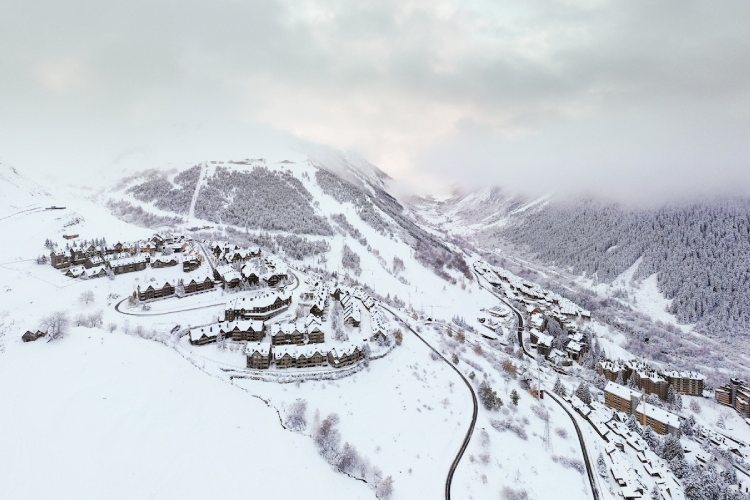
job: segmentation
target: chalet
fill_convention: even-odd
[[[257,262],[249,262],[242,267],[241,272],[242,278],[250,285],[258,285],[260,281],[260,277],[259,277],[262,273],[259,267]]]
[[[104,265],[105,262],[103,257],[99,255],[92,255],[87,258],[83,265],[86,269],[99,266]]]
[[[90,279],[103,277],[107,275],[107,271],[105,265],[99,265],[101,266],[92,267],[88,269],[84,269],[80,277],[84,279]]]
[[[216,286],[214,280],[207,276],[203,280],[197,279],[191,279],[184,287],[184,293],[189,294],[199,292],[212,289]]]
[[[175,291],[175,287],[169,282],[165,282],[161,287],[152,285],[149,285],[142,291],[139,284],[137,290],[137,295],[139,300],[143,301],[161,298],[174,295]]]
[[[344,309],[344,323],[349,324],[355,327],[359,327],[361,322],[361,313],[359,305],[353,301],[347,300]],[[343,299],[349,297],[347,294],[345,297],[342,297],[342,306],[344,303]]]
[[[364,358],[364,353],[362,347],[352,344],[345,344],[333,349],[327,355],[328,364],[333,367],[339,368],[355,364]]]
[[[276,323],[272,325],[271,336],[272,344],[275,345],[303,344],[305,339],[306,328],[302,322],[300,321],[294,323]]]
[[[289,368],[295,366],[296,362],[296,358],[292,354],[285,350],[280,352],[278,349],[275,349],[273,353],[274,363],[278,368]]]
[[[570,340],[566,345],[565,350],[568,355],[572,360],[577,361],[581,360],[586,351],[586,346],[582,343],[575,340]]]
[[[225,287],[232,288],[238,287],[240,285],[242,278],[241,274],[237,271],[230,265],[222,265],[214,269],[214,275],[215,279],[224,282]]]
[[[530,338],[532,345],[535,345],[537,350],[541,355],[546,356],[551,351],[554,338],[551,335],[544,333],[532,328],[530,331]]]
[[[191,329],[189,332],[189,340],[192,345],[204,345],[210,343],[215,342],[219,331],[219,327],[211,325],[213,326],[202,327]]]
[[[310,309],[310,313],[314,315],[319,317],[323,315],[326,305],[324,297],[318,297],[312,305]]]
[[[256,258],[260,256],[260,251],[258,248],[257,252],[253,250],[247,250],[237,249],[235,250],[231,250],[225,253],[222,258],[224,262],[231,264],[238,263],[242,263],[246,262],[251,259]]]
[[[218,327],[224,338],[239,341],[245,341],[260,342],[265,336],[265,326],[262,321],[252,320],[238,320],[234,321],[220,323]]]
[[[245,351],[247,362],[247,368],[256,369],[268,369],[270,365],[272,356],[271,350],[271,346],[267,344],[255,343],[257,344],[247,344]]]
[[[327,363],[327,357],[316,348],[311,347],[307,349],[304,349],[298,354],[296,366],[300,368],[316,366],[320,366]]]
[[[183,261],[183,272],[190,272],[197,269],[201,266],[201,262],[199,259],[195,258],[190,258]]]
[[[165,243],[166,239],[166,238],[158,233],[157,233],[152,236],[149,241],[157,250],[161,250],[161,249]]]
[[[176,257],[172,255],[164,255],[151,259],[151,268],[159,268],[172,267],[177,265],[178,261]]]
[[[164,245],[162,251],[169,253],[184,253],[187,249],[187,244],[182,238],[181,240],[172,242]]]
[[[291,367],[304,368],[324,365],[328,363],[328,359],[319,348],[312,346],[282,346],[273,348],[273,356],[275,365],[279,368],[289,368]]]
[[[270,272],[263,276],[263,279],[269,287],[276,286],[280,282],[287,279],[287,273]]]
[[[319,327],[318,325],[314,324],[311,326],[307,327],[307,333],[306,331],[307,339],[307,343],[323,343],[325,340],[323,331]]]
[[[79,237],[79,234],[75,233],[71,234],[64,234],[63,237],[64,239],[69,240],[75,239]]]
[[[83,265],[89,256],[84,249],[78,247],[74,247],[70,249],[70,261],[71,265]]]
[[[116,253],[131,252],[133,249],[133,245],[126,243],[118,242],[104,251],[108,254]]]
[[[42,330],[30,331],[30,330],[25,332],[22,337],[23,342],[27,342],[34,341],[42,337],[46,336],[47,332]]]
[[[72,278],[77,278],[79,277],[84,273],[85,269],[84,267],[79,265],[80,266],[71,267],[66,271],[65,275]]]
[[[225,320],[230,321],[237,318],[266,320],[288,309],[291,302],[291,295],[266,292],[262,294],[249,297],[245,296],[236,298],[230,302],[225,310]]]
[[[55,250],[50,253],[50,262],[53,267],[57,269],[61,269],[69,267],[71,264],[71,259],[70,255],[66,252],[61,250]]]
[[[116,259],[109,262],[109,266],[115,274],[121,274],[138,271],[146,269],[147,263],[147,256],[139,253],[138,255],[126,258]]]

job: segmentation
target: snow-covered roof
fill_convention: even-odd
[[[273,351],[273,355],[274,359],[278,360],[282,358],[287,354],[296,360],[301,356],[308,358],[312,356],[317,352],[323,356],[327,354],[320,344],[307,344],[305,345],[290,345],[274,346]]]
[[[138,255],[121,258],[114,259],[110,261],[110,267],[118,267],[130,265],[134,264],[145,263],[147,259],[146,255],[140,254],[136,254]]]
[[[541,346],[551,347],[553,341],[553,337],[550,335],[545,333],[539,332],[537,334],[537,345],[543,345]]]
[[[237,320],[233,321],[226,321],[219,324],[219,328],[224,331],[227,332],[237,329],[241,331],[262,331],[264,328],[264,322],[257,320]]]
[[[222,278],[225,281],[241,280],[242,278],[241,274],[230,265],[226,264],[222,265],[216,267],[216,271]]]
[[[197,341],[204,337],[216,337],[218,333],[218,327],[215,328],[212,324],[212,326],[208,326],[191,329],[189,332],[189,337],[191,341]]]
[[[663,372],[663,376],[671,378],[677,378],[695,380],[705,380],[705,376],[699,372],[691,371],[680,371],[672,370],[670,371]]]
[[[648,417],[663,423],[672,428],[679,428],[680,422],[679,417],[675,414],[641,400],[641,403],[637,406],[636,411]]]
[[[284,301],[288,300],[290,296],[288,292],[282,293],[276,293],[268,291],[263,293],[247,296],[236,297],[228,303],[228,308],[233,310],[248,309],[258,307],[266,307],[272,305],[279,298]]]
[[[270,353],[271,349],[271,344],[267,343],[263,343],[257,342],[259,343],[248,343],[245,347],[245,352],[247,355],[251,355],[256,351],[260,353],[261,355],[266,356]]]
[[[571,340],[566,346],[566,350],[567,350],[571,352],[577,353],[581,352],[584,346],[579,342],[577,342],[573,340]]]
[[[633,390],[626,386],[615,383],[616,382],[609,381],[604,388],[604,393],[608,392],[614,395],[627,400],[631,400],[631,397],[641,398],[641,393]]]

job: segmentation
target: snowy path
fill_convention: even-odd
[[[200,190],[200,188],[203,183],[206,175],[207,165],[203,163],[200,168],[200,172],[193,195],[191,199],[188,216],[190,219],[194,219],[194,214],[195,208]]]
[[[471,421],[461,446],[449,469],[445,485],[445,500],[451,500],[451,487],[454,474],[470,442],[476,424],[478,413],[478,407],[476,394],[473,388],[461,371],[426,340],[407,323],[396,314],[388,307],[382,305],[383,309],[390,313],[396,320],[400,322],[420,340],[444,361],[459,375],[464,383],[471,393],[473,406],[473,412]]]

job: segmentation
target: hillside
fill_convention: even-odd
[[[454,216],[450,221],[433,220],[438,226],[467,228],[475,244],[484,249],[513,248],[512,252],[527,256],[545,265],[571,274],[584,276],[596,283],[613,284],[627,272],[628,284],[648,284],[647,278],[655,275],[656,287],[667,303],[668,310],[680,323],[695,324],[701,330],[713,333],[740,335],[750,333],[750,296],[746,293],[750,280],[750,200],[742,199],[676,204],[646,208],[631,207],[592,200],[571,201],[551,200],[512,203],[509,198],[498,193],[496,198],[469,200],[465,197],[444,202],[438,209]],[[485,206],[497,208],[492,224],[487,225]]]
[[[460,250],[418,224],[410,206],[401,202],[388,192],[388,176],[364,161],[340,155],[301,156],[290,154],[288,159],[251,159],[232,161],[209,161],[170,171],[148,171],[124,179],[104,200],[116,216],[126,221],[155,229],[174,228],[195,231],[208,238],[219,239],[227,237],[263,247],[292,259],[333,272],[342,272],[372,287],[387,285],[390,294],[435,306],[453,300],[440,293],[449,284],[471,280],[471,274]]]

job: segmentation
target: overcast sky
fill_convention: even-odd
[[[745,0],[714,2],[686,0],[562,1],[377,0],[373,2],[133,0],[127,2],[0,0],[0,159],[40,174],[70,172],[78,179],[97,169],[136,164],[151,168],[165,163],[261,156],[267,149],[308,143],[355,151],[418,191],[442,191],[454,185],[481,186],[495,183],[526,191],[570,190],[595,191],[626,197],[655,198],[717,191],[750,193],[750,2]]]

